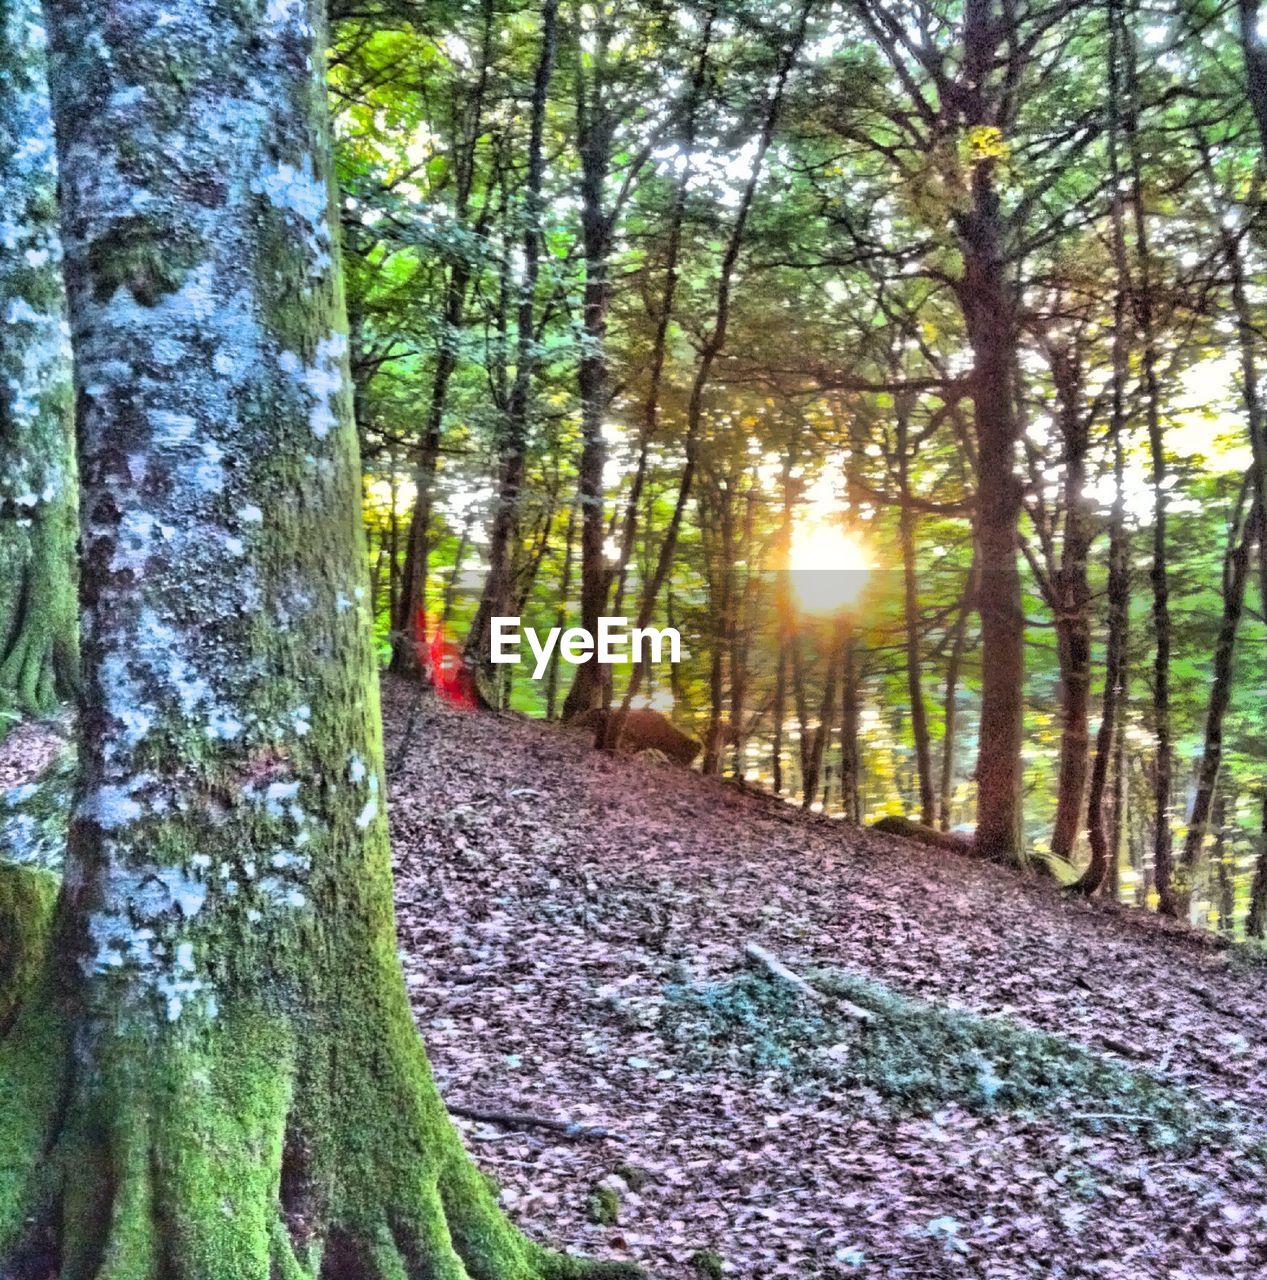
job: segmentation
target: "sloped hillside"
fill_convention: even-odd
[[[390,683],[385,690],[402,957],[442,1090],[464,1118],[466,1137],[516,1218],[536,1234],[592,1254],[637,1257],[659,1276],[1111,1277],[1120,1280],[1262,1276],[1267,1265],[1267,1169],[1262,1146],[1267,1077],[1263,971],[1199,933],[1117,908],[1068,900],[1049,884],[808,816],[668,765],[592,753],[585,735],[504,716],[460,713],[425,697],[401,746],[414,692]],[[811,984],[804,994],[744,953],[754,943]]]

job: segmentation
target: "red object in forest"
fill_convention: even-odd
[[[426,637],[425,616],[419,611],[415,633],[418,638],[419,658],[430,679],[436,694],[455,707],[465,710],[477,710],[481,702],[474,676],[464,658],[460,646],[446,639],[439,626],[428,641]]]

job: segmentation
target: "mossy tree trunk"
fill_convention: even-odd
[[[38,0],[0,0],[0,323],[4,324],[0,352],[0,735],[17,715],[46,713],[74,691],[77,681],[77,628],[74,577],[76,502],[70,348],[67,334],[56,201],[56,172],[44,61],[44,35]]]
[[[343,304],[331,224],[320,5],[314,0],[50,0],[48,9],[81,440],[84,654],[79,785],[51,947],[0,1045],[0,1273],[8,1280],[352,1280],[523,1280],[589,1274],[593,1268],[534,1246],[509,1225],[459,1141],[433,1085],[396,958],[377,697],[367,612]]]

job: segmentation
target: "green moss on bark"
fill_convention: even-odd
[[[58,889],[58,877],[38,868],[0,862],[0,1033],[8,1027],[24,996],[40,975],[49,940],[52,917]]]
[[[57,1201],[54,1175],[44,1154],[57,1134],[59,1105],[69,1064],[69,1025],[46,997],[26,1003],[0,1043],[0,1262],[14,1263],[25,1252],[43,1249],[48,1235],[47,1225]]]
[[[77,684],[77,613],[74,578],[74,551],[77,523],[70,350],[67,338],[57,219],[56,176],[37,0],[5,0],[0,5],[0,225],[0,314],[4,315],[5,333],[0,348],[0,736],[17,717],[49,713]]]

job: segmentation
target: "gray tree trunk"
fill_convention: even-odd
[[[45,70],[43,25],[37,0],[8,0],[0,6],[0,323],[4,324],[0,352],[0,735],[18,715],[47,713],[76,690],[78,671],[74,557],[77,518],[70,346],[66,322],[56,201],[57,181]]]
[[[335,1280],[439,1277],[532,1280],[588,1274],[585,1264],[545,1253],[510,1227],[447,1120],[415,1028],[396,956],[376,680],[369,622],[344,310],[333,225],[324,77],[324,6],[314,0],[228,6],[213,0],[49,0],[52,70],[82,445],[84,658],[79,787],[53,946],[0,1051],[0,1275],[93,1280]]]

